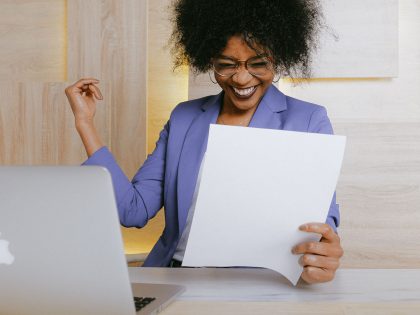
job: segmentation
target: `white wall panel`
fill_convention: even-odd
[[[312,74],[313,78],[389,78],[398,76],[399,64],[399,50],[398,46],[399,34],[399,0],[355,0],[351,1],[341,0],[321,0],[325,18],[325,22],[328,27],[321,32],[319,42],[319,48],[313,57]],[[208,74],[204,74],[194,77],[191,73],[189,83],[189,99],[192,99],[220,92],[220,88],[210,81]]]
[[[322,32],[320,39],[320,48],[313,58],[313,78],[341,78],[390,77],[396,77],[398,73],[398,0],[322,0],[322,4],[326,23],[329,28]]]

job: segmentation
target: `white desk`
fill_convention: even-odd
[[[420,314],[420,269],[412,270],[345,269],[339,270],[334,281],[324,284],[308,285],[300,283],[295,288],[282,276],[270,270],[259,269],[187,268],[129,268],[131,282],[165,283],[180,284],[186,286],[186,292],[172,305],[161,314],[167,315],[181,314],[309,314]]]

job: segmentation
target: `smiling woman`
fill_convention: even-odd
[[[100,165],[106,167],[111,173],[115,190],[121,224],[131,227],[144,227],[164,205],[165,209],[165,228],[162,235],[145,261],[144,266],[180,266],[182,262],[194,212],[200,178],[202,162],[206,149],[209,125],[213,123],[295,131],[332,134],[332,128],[324,107],[288,97],[271,84],[277,75],[301,73],[300,77],[309,75],[310,54],[316,45],[317,32],[321,26],[321,13],[317,0],[294,1],[284,0],[212,0],[176,0],[174,4],[174,28],[172,39],[175,67],[188,64],[197,72],[211,71],[223,91],[219,94],[181,103],[172,112],[169,120],[161,132],[155,149],[131,181],[125,176],[109,150],[105,147],[94,125],[96,99],[102,99],[102,95],[97,85],[99,81],[93,78],[84,78],[67,88],[66,93],[76,119],[76,125],[89,157],[84,165]],[[304,268],[302,278],[309,283],[329,281],[333,279],[343,253],[338,236],[335,232],[339,224],[339,210],[333,196],[326,222],[305,224],[301,226],[302,231],[316,233],[322,236],[320,242],[296,244],[292,252],[302,256],[300,262]]]
[[[213,71],[217,82],[224,92],[224,103],[218,123],[237,125],[248,125],[257,106],[273,80],[275,74],[292,76],[309,77],[311,55],[317,44],[317,36],[322,24],[322,16],[319,3],[313,0],[301,1],[243,1],[235,0],[227,2],[222,0],[206,1],[185,0],[174,2],[174,30],[172,36],[172,51],[175,57],[175,66],[186,64],[190,65],[196,73]]]
[[[257,105],[272,83],[274,76],[273,66],[272,62],[269,58],[257,55],[255,51],[247,45],[241,36],[234,35],[227,41],[226,46],[221,55],[217,58],[213,60],[214,71],[217,82],[224,92],[223,108],[218,120],[219,123],[237,125],[248,125],[250,120],[256,109]]]

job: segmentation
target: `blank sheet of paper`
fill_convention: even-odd
[[[298,230],[299,225],[310,222],[325,222],[341,168],[346,140],[344,136],[338,136],[264,129],[216,125],[211,125],[206,154],[195,211],[182,266],[215,266],[219,267],[238,266],[263,267],[274,270],[282,274],[295,285],[303,269],[298,263],[299,256],[294,255],[290,252],[293,246],[304,241],[321,239],[319,235],[305,233]]]

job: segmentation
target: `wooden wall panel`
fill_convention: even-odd
[[[45,84],[43,88],[44,94],[44,98],[42,104],[42,112],[44,115],[42,127],[44,135],[43,138],[43,144],[45,147],[43,154],[44,164],[79,164],[80,159],[85,156],[85,151],[80,142],[80,138],[74,127],[74,117],[69,107],[67,99],[63,92],[68,83],[64,82],[54,83]],[[99,127],[102,129],[107,129],[104,123]]]
[[[102,1],[98,0],[89,1],[73,0],[68,2],[68,31],[69,35],[68,52],[69,57],[68,68],[69,80],[74,81],[83,77],[94,77],[101,80],[100,87],[104,95],[104,100],[98,108],[97,121],[100,120],[109,128],[109,132],[99,128],[105,142],[114,154],[128,176],[132,177],[143,162],[146,154],[147,124],[146,120],[147,88],[147,1],[127,0],[123,1],[107,0]]]
[[[44,83],[40,82],[24,83],[11,83],[0,83],[0,97],[1,101],[0,112],[0,164],[13,165],[19,164],[38,165],[78,164],[85,154],[74,126],[74,118],[70,110],[63,91],[67,83]]]
[[[112,129],[111,148],[116,157],[122,164],[129,178],[133,176],[145,159],[146,155],[147,139],[147,78],[147,1],[127,0],[125,1],[109,1],[104,9],[103,30],[103,48],[104,56],[102,60],[102,77],[112,85],[107,91],[112,91],[111,102]]]
[[[67,3],[67,34],[68,38],[67,51],[68,56],[67,71],[68,75],[67,80],[71,82],[75,81],[82,77],[92,77],[101,78],[102,42],[102,0],[96,0],[84,1],[78,0],[69,0]]]
[[[348,139],[346,153],[342,173],[337,190],[337,196],[341,209],[342,222],[340,233],[346,253],[343,259],[343,266],[354,268],[420,268],[419,242],[420,222],[420,122],[403,124],[397,123],[336,123],[335,128],[337,133],[347,135]]]
[[[0,80],[31,81],[60,81],[65,80],[66,74],[66,60],[65,47],[66,43],[65,24],[65,0],[1,0],[0,6]]]
[[[147,99],[147,0],[91,0],[87,1],[75,0],[25,0],[11,1],[5,0],[0,3],[0,81],[15,81],[0,83],[0,164],[79,164],[87,157],[74,126],[74,119],[64,93],[65,87],[82,77],[95,77],[101,80],[100,86],[104,95],[104,101],[98,103],[96,118],[97,128],[105,144],[109,146],[127,175],[131,178],[146,157],[147,123],[146,119]],[[149,250],[155,241],[143,242],[150,233],[145,229],[136,241]],[[161,230],[153,234],[155,240]]]
[[[68,2],[69,58],[68,70],[69,76],[73,81],[83,77],[95,77],[101,80],[100,87],[104,96],[104,101],[99,105],[96,121],[100,120],[109,130],[99,129],[104,140],[129,178],[131,179],[146,158],[147,126],[147,52],[148,8],[148,1],[128,0],[121,1],[111,0],[95,0],[91,1],[73,0]],[[163,228],[163,220],[160,214],[160,219],[152,221],[146,228],[140,230],[122,228],[126,253],[148,252],[159,237]]]

